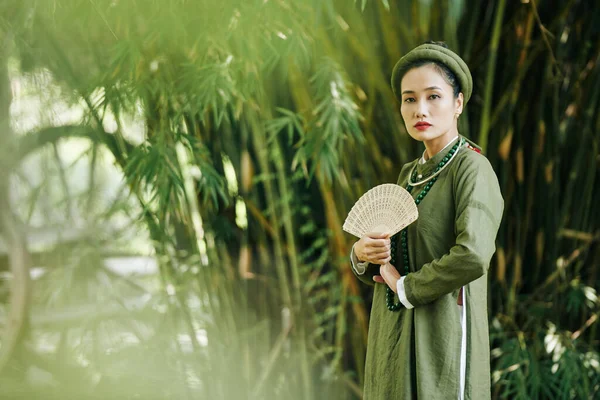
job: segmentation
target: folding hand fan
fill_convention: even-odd
[[[351,234],[360,238],[370,232],[388,232],[391,236],[397,233],[413,222],[418,218],[418,209],[412,197],[409,192],[400,186],[395,184],[382,184],[371,189],[361,196],[351,209],[343,225],[343,230]]]

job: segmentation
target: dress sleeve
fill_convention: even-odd
[[[364,274],[369,263],[367,261],[363,262],[359,261],[354,251],[354,244],[353,246],[350,255],[350,260],[353,268],[356,274],[360,275]]]
[[[353,251],[354,245],[350,253],[351,268],[355,276],[361,281],[369,285],[374,286],[373,276],[378,275],[379,273],[379,265],[368,263],[370,262],[359,262]]]
[[[408,301],[408,300],[406,296],[406,291],[404,285],[404,281],[406,278],[406,276],[402,276],[397,282],[397,292],[400,302],[406,307],[404,308],[411,309],[415,307]]]
[[[403,281],[406,297],[411,304],[416,307],[430,303],[442,296],[460,288],[485,274],[488,270],[491,258],[495,250],[495,240],[501,220],[504,205],[497,178],[489,162],[484,156],[478,155],[474,157],[468,157],[459,165],[453,178],[453,187],[456,211],[455,218],[455,229],[456,241],[448,253],[422,266],[420,270],[408,274]]]

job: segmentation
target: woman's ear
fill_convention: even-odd
[[[461,91],[458,96],[455,100],[455,107],[456,105],[455,111],[456,109],[455,113],[459,115],[461,114],[463,110],[464,98],[463,94]]]

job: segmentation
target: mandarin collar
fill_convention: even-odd
[[[455,143],[451,144],[457,140],[461,141],[461,137],[459,134],[456,138],[449,142],[447,146],[432,157],[429,158],[425,163],[421,164],[419,163],[420,157],[417,161],[416,171],[417,175],[427,176],[433,172],[437,166],[453,147]]]

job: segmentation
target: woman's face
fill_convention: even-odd
[[[457,135],[457,116],[462,112],[463,100],[463,93],[459,94],[458,98],[454,98],[453,88],[436,69],[433,65],[429,64],[409,70],[403,77],[401,83],[401,94],[402,98],[401,111],[408,132],[414,139],[425,142],[440,141],[447,141]]]

